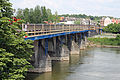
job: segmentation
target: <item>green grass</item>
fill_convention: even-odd
[[[120,35],[115,38],[88,38],[88,40],[95,43],[95,44],[108,45],[120,46]]]

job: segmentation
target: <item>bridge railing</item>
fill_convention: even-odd
[[[95,25],[79,25],[73,24],[75,25],[71,24],[73,25],[54,25],[40,24],[23,24],[22,26],[22,30],[26,32],[29,36],[28,37],[38,36],[43,35],[47,35],[60,33],[67,32],[79,31],[88,30],[96,30],[97,29]]]

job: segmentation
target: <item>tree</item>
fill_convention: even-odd
[[[54,22],[57,23],[60,21],[60,17],[58,15],[57,10],[53,16]]]
[[[25,78],[26,71],[28,71],[28,68],[31,66],[29,62],[28,63],[28,59],[29,61],[32,54],[32,50],[33,46],[32,45],[31,46],[32,42],[31,40],[27,40],[25,41],[23,37],[24,35],[25,37],[25,33],[23,31],[19,32],[17,31],[20,30],[20,27],[18,23],[14,23],[10,25],[10,21],[9,23],[10,18],[7,18],[12,16],[9,14],[13,14],[10,12],[12,12],[11,3],[9,3],[9,0],[2,0],[2,5],[0,4],[1,8],[0,6],[0,15],[1,13],[0,20],[0,79],[5,80],[23,80],[21,79]]]
[[[30,13],[29,15],[29,9],[27,8],[26,7],[23,11],[23,17],[26,22],[30,22],[29,17]]]
[[[34,11],[32,7],[29,12],[29,17],[30,23],[35,23],[35,20]]]
[[[23,10],[19,8],[18,8],[17,12],[17,16],[15,17],[22,19],[24,19],[23,14]]]
[[[43,7],[42,5],[41,10],[42,20],[42,24],[44,21],[48,21],[48,16],[47,11],[44,5]]]
[[[26,22],[33,23],[37,24],[44,23],[44,21],[47,21],[51,23],[52,22],[56,23],[60,21],[58,20],[60,20],[57,12],[56,11],[54,15],[53,15],[50,9],[46,9],[46,7],[45,6],[41,6],[41,8],[38,4],[35,8],[33,8],[27,9],[29,8],[22,9],[18,9],[16,15],[17,13],[17,18],[20,18],[26,21]]]
[[[102,29],[104,30],[104,31],[112,33],[120,33],[120,24],[110,24]]]
[[[33,14],[34,18],[32,19],[35,19],[35,23],[37,24],[42,22],[42,16],[41,9],[39,5],[37,5],[34,10],[34,16]]]
[[[47,9],[48,21],[49,22],[53,22],[53,16],[50,9]]]
[[[1,0],[0,3],[0,17],[10,17],[13,13],[13,9],[11,8],[12,4],[8,1],[10,0]]]

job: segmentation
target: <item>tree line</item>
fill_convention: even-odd
[[[65,17],[69,17],[82,18],[88,18],[92,20],[98,21],[99,20],[103,18],[101,17],[108,17],[106,16],[93,16],[89,15],[89,16],[85,14],[63,14],[58,16],[60,16],[60,17],[64,16]],[[112,17],[108,16],[111,18],[114,18]]]
[[[26,21],[27,24],[27,22],[30,23],[36,23],[34,24],[44,23],[46,21],[50,23],[55,23],[59,22],[59,17],[57,12],[54,13],[56,14],[52,14],[51,10],[50,9],[46,9],[46,7],[45,6],[41,6],[41,8],[38,4],[35,8],[32,8],[28,9],[30,8],[21,9],[19,8],[16,13],[16,17],[22,19]]]

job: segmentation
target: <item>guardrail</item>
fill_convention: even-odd
[[[69,32],[77,31],[90,30],[95,30],[101,27],[97,27],[96,25],[78,25],[74,24],[70,25],[54,25],[40,24],[22,24],[22,30],[26,32],[27,35],[28,33],[28,37],[38,36],[43,35],[47,35],[60,33]]]

